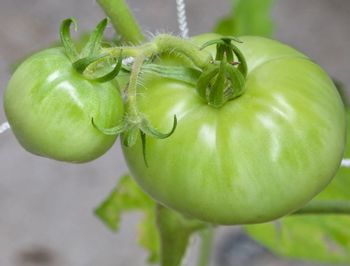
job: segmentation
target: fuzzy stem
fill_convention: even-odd
[[[344,200],[316,200],[309,203],[305,206],[299,210],[291,214],[293,215],[318,214],[318,215],[323,214],[329,214],[327,215],[334,214],[346,214],[350,215],[350,201]]]
[[[190,59],[193,64],[198,68],[203,69],[207,67],[210,63],[212,59],[211,55],[208,52],[200,50],[198,46],[189,40],[169,35],[163,34],[157,36],[153,41],[143,45],[135,46],[116,47],[108,48],[104,48],[102,52],[107,53],[114,57],[119,56],[121,50],[123,50],[123,56],[129,56],[136,57],[142,54],[148,57],[156,54],[169,53],[176,53],[184,56]]]
[[[167,52],[176,52],[181,54],[187,57],[192,61],[194,65],[202,69],[206,67],[212,59],[210,54],[204,51],[201,51],[198,46],[193,43],[189,40],[184,39],[169,35],[164,34],[156,37],[154,41],[158,49],[158,52],[162,53]]]
[[[108,48],[103,48],[101,53],[103,54],[104,53],[108,54],[112,57],[117,58],[120,54],[121,50],[122,51],[123,57],[134,57],[134,58],[143,54],[147,56],[149,56],[153,54],[151,53],[155,53],[155,49],[154,44],[150,43],[145,44],[137,46],[124,46]]]
[[[140,43],[144,41],[144,36],[139,25],[129,7],[124,0],[97,0],[97,1],[111,21],[116,31],[123,37],[125,42],[130,42],[134,44]]]

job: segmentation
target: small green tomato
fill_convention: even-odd
[[[22,63],[12,76],[4,95],[4,105],[6,115],[13,132],[22,146],[31,153],[58,160],[78,163],[90,161],[102,155],[113,145],[117,136],[106,136],[94,127],[92,120],[101,127],[109,128],[114,126],[122,120],[123,114],[123,105],[120,93],[112,82],[99,83],[87,80],[80,74],[75,71],[70,61],[62,48],[54,48],[45,50],[33,55]]]

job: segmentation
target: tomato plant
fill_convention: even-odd
[[[210,33],[187,39],[185,29],[181,34],[183,38],[167,34],[160,34],[147,42],[124,0],[97,0],[121,35],[116,44],[102,46],[103,32],[107,24],[107,19],[102,20],[93,31],[84,47],[78,52],[70,34],[70,25],[76,21],[71,18],[63,21],[60,33],[62,47],[43,50],[24,61],[13,75],[5,92],[4,103],[6,115],[15,135],[23,147],[34,154],[58,160],[73,162],[91,161],[105,153],[120,135],[124,155],[134,180],[125,175],[110,196],[96,210],[96,214],[113,230],[117,230],[122,211],[141,210],[146,214],[141,226],[140,243],[150,251],[149,262],[160,262],[162,266],[179,266],[192,234],[201,230],[203,240],[211,237],[211,227],[222,224],[227,225],[265,223],[290,214],[331,213],[350,213],[349,202],[320,202],[327,193],[306,204],[328,185],[338,170],[343,155],[346,122],[343,103],[332,81],[323,69],[305,55],[282,43],[266,38],[254,36],[233,37]],[[272,29],[270,20],[262,15],[258,27],[246,27],[239,17],[223,20],[217,28],[218,32],[235,31],[242,32],[251,31],[268,34]],[[271,227],[249,225],[248,229],[253,236],[270,246],[272,241],[265,241]],[[250,16],[255,17],[263,6],[269,9],[272,1],[255,1],[251,6],[261,5]],[[237,3],[238,10],[246,10],[248,0]],[[208,251],[210,245],[203,245],[202,254]],[[202,265],[207,265],[208,256],[204,256]],[[295,254],[287,250],[282,249],[283,254]],[[339,235],[335,229],[330,236]],[[324,249],[324,242],[318,248]]]
[[[95,159],[103,154],[113,145],[117,136],[103,134],[93,125],[92,120],[100,126],[109,127],[115,126],[123,118],[123,105],[120,93],[113,82],[106,82],[90,81],[74,69],[71,62],[63,48],[54,48],[45,50],[33,55],[22,63],[14,73],[5,92],[4,99],[5,112],[12,129],[17,139],[26,150],[38,155],[64,161],[80,163]]]
[[[129,168],[139,184],[156,200],[169,207],[199,219],[218,224],[235,224],[258,223],[272,220],[297,210],[312,198],[328,184],[337,171],[342,156],[345,140],[345,121],[343,104],[332,82],[322,69],[305,56],[293,49],[276,41],[258,37],[239,37],[242,42],[237,45],[247,60],[248,68],[244,95],[225,103],[222,107],[214,108],[200,98],[194,86],[153,75],[144,77],[144,89],[140,88],[139,107],[155,127],[164,130],[170,127],[169,122],[174,114],[178,117],[178,125],[173,135],[166,139],[148,138],[146,146],[148,166],[143,162],[140,140],[134,147],[123,147]],[[199,41],[214,39],[212,35],[194,37]]]

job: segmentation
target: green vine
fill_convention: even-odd
[[[138,23],[132,13],[129,7],[124,0],[97,0],[97,1],[111,21],[116,31],[123,37],[123,41],[127,43],[129,42],[135,44],[140,43],[144,41],[144,36]]]

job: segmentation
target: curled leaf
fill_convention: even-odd
[[[103,36],[103,34],[108,22],[108,18],[104,19],[98,23],[95,29],[91,34],[87,43],[84,47],[80,55],[82,57],[88,57],[96,55],[99,51],[101,47],[101,43]]]
[[[140,129],[140,133],[142,145],[142,153],[145,165],[146,165],[147,168],[148,166],[148,164],[146,156],[146,134],[142,131]]]
[[[80,59],[73,63],[73,66],[79,73],[84,74],[84,72],[88,67],[90,65],[99,61],[104,58],[108,56],[107,54],[99,54],[101,55],[91,56]],[[85,75],[86,78],[92,81],[102,82],[106,82],[111,80],[115,78],[119,73],[122,68],[122,56],[121,52],[117,62],[117,63],[114,67],[112,71],[111,71],[106,74],[99,77],[92,77]]]
[[[74,69],[81,74],[83,74],[87,67],[93,63],[109,55],[105,54],[99,54],[101,55],[97,55],[85,57],[80,59],[76,60],[73,64]]]
[[[196,88],[198,93],[202,99],[207,100],[207,96],[208,86],[211,80],[216,76],[219,71],[219,68],[215,65],[211,65],[205,70],[204,70],[198,79]]]
[[[140,133],[142,145],[142,153],[145,165],[148,167],[148,164],[146,154],[146,137],[148,136],[160,139],[164,139],[170,137],[174,132],[177,126],[177,119],[175,114],[174,116],[173,125],[171,130],[167,133],[164,133],[160,132],[151,126],[149,122],[145,119],[143,119],[140,125]],[[128,148],[128,145],[131,146],[129,142],[127,146]]]
[[[113,70],[106,74],[100,77],[95,78],[91,79],[94,81],[101,82],[106,82],[111,80],[115,78],[119,73],[122,68],[122,52],[120,52],[120,55],[118,59],[117,63],[113,69]]]
[[[77,23],[75,19],[73,18],[68,18],[64,20],[63,20],[60,27],[60,37],[63,48],[64,47],[66,54],[68,57],[72,62],[76,60],[79,56],[70,34],[70,27],[72,23],[74,26],[75,31],[77,31]]]
[[[94,118],[91,118],[91,122],[94,127],[102,133],[106,135],[117,135],[122,133],[123,132],[127,129],[127,126],[125,122],[124,121],[122,122],[118,125],[112,128],[104,128],[100,126],[95,123]]]
[[[236,38],[231,36],[227,36],[217,39],[211,40],[203,44],[200,49],[203,49],[208,46],[216,44],[217,46],[216,56],[216,60],[220,60],[221,61],[224,57],[225,54],[228,62],[233,63],[233,59],[234,59],[233,55],[236,55],[239,63],[238,68],[238,70],[242,73],[244,77],[246,77],[248,72],[248,67],[244,56],[237,46],[232,43],[233,41],[241,43],[243,43],[243,42]]]
[[[175,114],[174,116],[173,125],[171,130],[167,133],[164,133],[160,132],[151,126],[149,122],[148,122],[145,118],[141,124],[140,130],[145,133],[145,134],[155,138],[162,139],[164,139],[170,137],[174,132],[177,126],[177,118]]]
[[[216,39],[210,40],[204,43],[200,48],[200,50],[202,50],[207,47],[216,44],[222,44],[224,45],[228,43],[228,42],[235,41],[239,43],[243,43],[242,41],[235,37],[231,36],[226,36]]]
[[[248,68],[247,63],[244,56],[241,51],[240,51],[238,47],[231,43],[230,46],[234,53],[237,57],[240,64],[238,66],[238,70],[240,70],[244,77],[244,78],[246,77],[248,72]]]
[[[231,90],[229,91],[227,96],[229,101],[230,100],[233,99],[243,94],[244,93],[245,85],[245,80],[243,76],[239,70],[233,66],[227,65],[226,70],[226,76],[229,80],[231,84],[230,83]]]
[[[208,103],[213,106],[218,107],[222,106],[225,102],[224,96],[224,92],[226,84],[226,59],[224,58],[220,63],[218,74],[216,75],[213,86],[210,87],[209,95],[208,99]]]

